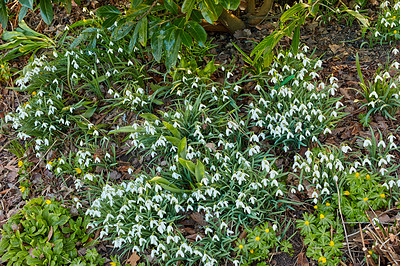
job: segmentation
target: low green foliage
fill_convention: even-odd
[[[394,116],[400,108],[400,86],[399,82],[400,72],[398,71],[399,67],[399,63],[395,61],[389,66],[384,67],[382,66],[378,68],[375,75],[371,81],[366,82],[363,77],[359,60],[358,53],[356,58],[358,74],[361,82],[359,84],[363,90],[362,93],[367,102],[363,104],[368,110],[365,116],[362,117],[363,124],[367,125],[370,115],[377,113],[381,113],[385,117],[395,120]],[[398,50],[395,48],[393,53],[397,54]],[[389,72],[394,72],[394,74],[390,74]]]
[[[95,249],[88,249],[85,256],[77,258],[78,254],[79,245],[90,246],[90,234],[87,233],[86,229],[88,222],[86,218],[79,217],[76,219],[71,218],[68,210],[60,205],[62,203],[41,198],[37,198],[29,201],[17,214],[13,215],[3,227],[2,231],[2,239],[0,243],[0,252],[3,261],[8,261],[8,265],[83,265],[103,265],[104,261]]]
[[[238,256],[242,256],[243,261],[241,265],[251,265],[255,262],[259,263],[256,265],[268,265],[264,261],[270,257],[271,253],[275,252],[279,250],[283,252],[292,253],[292,245],[289,241],[285,240],[280,240],[280,237],[277,236],[277,225],[269,226],[269,222],[267,222],[262,225],[250,230],[251,229],[246,230],[247,235],[245,238],[237,240],[235,249]]]
[[[307,246],[307,256],[317,261],[323,265],[338,265],[341,260],[342,254],[341,247],[342,249],[344,237],[342,225],[339,217],[336,213],[336,207],[327,201],[325,204],[314,205],[316,210],[314,213],[303,213],[303,219],[297,220],[297,226],[300,230],[301,234],[305,237],[304,242]]]
[[[386,1],[381,1],[380,7],[380,11],[374,28],[370,39],[374,42],[381,42],[379,43],[395,41],[400,39],[400,2],[396,0],[397,1],[388,1],[384,0]]]

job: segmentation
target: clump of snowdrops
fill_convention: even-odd
[[[319,76],[318,71],[322,65],[322,61],[308,57],[306,53],[309,47],[303,45],[303,49],[296,54],[289,50],[280,52],[274,59],[271,69],[266,73],[261,76],[255,89],[261,94],[254,97],[254,102],[249,105],[249,110],[248,114],[251,125],[261,128],[261,132],[258,137],[262,140],[270,140],[276,145],[283,147],[284,151],[310,145],[312,143],[320,143],[318,137],[322,134],[329,134],[343,114],[342,111],[343,105],[335,95],[338,87],[337,80],[334,76],[330,78],[328,84],[318,81]]]
[[[391,1],[383,1],[380,5],[380,10],[378,18],[376,23],[375,28],[372,33],[371,39],[376,42],[380,42],[381,43],[390,41],[394,41],[400,39],[400,2],[395,0],[393,4]]]

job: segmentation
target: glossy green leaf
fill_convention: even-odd
[[[5,4],[5,0],[0,0],[0,22],[4,30],[5,29],[6,29],[8,21],[8,16],[7,9]]]
[[[183,2],[182,9],[182,13],[186,13],[186,20],[188,21],[190,17],[192,11],[195,5],[195,0],[186,0]]]
[[[33,0],[19,0],[19,3],[23,6],[33,10]]]
[[[178,13],[178,5],[173,1],[175,0],[164,0],[164,5],[167,10],[171,13],[175,15],[179,14]]]
[[[114,36],[112,37],[116,40],[119,40],[123,38],[132,30],[135,25],[135,22],[131,21],[129,21],[119,26],[113,33]],[[115,31],[115,35],[114,33]]]
[[[241,0],[220,0],[220,2],[223,7],[224,8],[228,10],[235,10],[239,7],[240,1]]]
[[[156,35],[152,37],[151,42],[151,47],[154,58],[157,62],[160,62],[161,60],[163,48],[163,42],[164,36],[161,34],[154,34]]]
[[[207,38],[207,34],[203,27],[199,24],[196,22],[192,21],[188,21],[185,28],[190,34],[193,38],[195,40],[199,43],[199,45],[204,47],[204,43],[206,42]]]
[[[186,159],[186,145],[187,147],[186,137],[185,137],[179,142],[178,147],[178,153],[179,157],[184,158],[182,159]]]
[[[48,25],[50,25],[53,19],[53,10],[51,0],[40,0],[40,12],[44,22]]]
[[[106,18],[111,16],[117,16],[121,14],[121,13],[116,7],[109,5],[104,5],[106,6],[102,6],[97,9],[96,14],[100,17],[104,17]]]
[[[140,25],[138,33],[138,39],[140,43],[143,47],[145,47],[147,42],[147,36],[148,32],[147,30],[148,24],[148,20],[146,16],[145,17],[141,19],[138,23]]]
[[[180,32],[182,39],[182,43],[187,47],[191,47],[193,43],[192,36],[191,38],[190,34],[182,30],[180,30]]]

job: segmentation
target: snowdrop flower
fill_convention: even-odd
[[[397,48],[394,48],[392,51],[393,54],[396,55],[400,52],[399,51]],[[396,63],[397,63],[397,62],[396,61]]]
[[[369,94],[369,97],[373,97],[374,95],[375,98],[379,98],[377,93],[375,92],[377,91],[373,91],[373,92]]]
[[[365,148],[369,146],[372,146],[372,143],[370,139],[365,139],[363,145],[364,149]]]

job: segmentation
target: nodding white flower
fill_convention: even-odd
[[[387,171],[388,173],[388,170],[384,168],[381,168],[379,171],[382,176],[384,176]]]
[[[383,81],[383,78],[379,75],[378,74],[375,78],[374,82],[377,83],[378,80]]]
[[[383,146],[381,147],[386,148],[386,145],[384,141],[382,140],[378,143],[378,147]]]
[[[231,72],[227,72],[227,78],[230,79],[228,78],[233,77],[233,74]]]
[[[389,182],[389,186],[391,189],[396,182],[394,180],[390,180]]]
[[[378,94],[375,92],[377,91],[373,91],[373,92],[369,94],[369,97],[373,97],[374,95],[375,98],[379,98]]]
[[[393,141],[397,138],[392,134],[388,136],[388,140],[391,142],[395,142]]]
[[[363,143],[363,147],[366,148],[364,147],[372,146],[372,143],[370,139],[365,139]]]
[[[380,36],[381,35],[377,30],[374,35],[376,37]]]
[[[397,48],[394,48],[392,51],[393,54],[396,55],[400,52],[399,51]],[[397,63],[396,61],[395,63]],[[397,67],[396,66],[396,68],[397,68]]]
[[[345,145],[343,146],[342,147],[342,152],[347,153],[348,151],[352,151],[351,147],[347,146],[349,145]]]
[[[273,230],[276,231],[278,227],[277,226],[275,223],[272,227]]]
[[[278,189],[275,195],[276,197],[281,196],[283,196],[284,195],[282,191],[279,189]],[[276,181],[275,179],[274,181]]]

